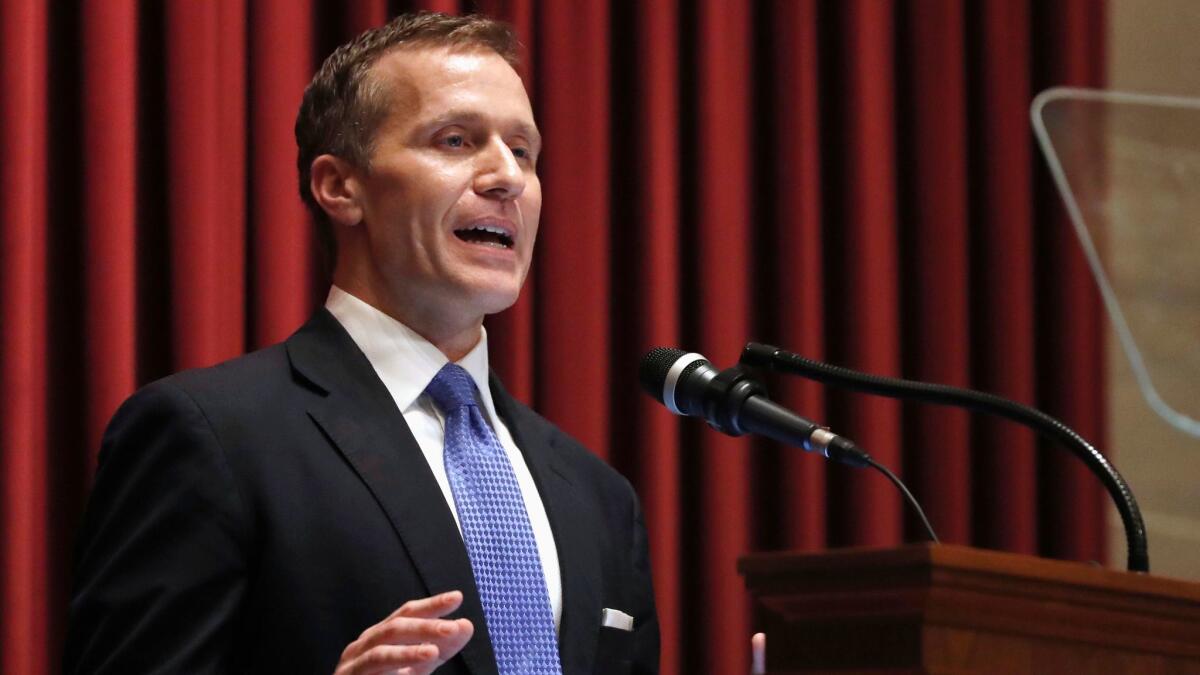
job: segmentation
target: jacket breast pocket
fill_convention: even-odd
[[[595,667],[593,671],[594,675],[630,675],[632,671],[632,663],[634,643],[634,632],[611,627],[601,626],[597,649]]]

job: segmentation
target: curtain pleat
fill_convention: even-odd
[[[388,17],[387,0],[347,0],[344,11],[347,21],[348,30],[338,38],[347,39],[373,27],[380,25],[386,21]],[[323,59],[325,55],[317,55]]]
[[[1034,290],[1032,181],[1028,169],[1035,163],[1026,113],[1032,95],[1028,1],[986,0],[968,17],[970,78],[970,155],[974,170],[970,178],[972,313],[972,368],[975,387],[1029,405],[1035,404]],[[973,418],[974,477],[971,484],[976,541],[981,545],[1026,553],[1037,550],[1037,490],[1034,434],[1014,424],[985,417]]]
[[[769,194],[757,202],[756,221],[764,226],[757,251],[764,261],[755,294],[761,335],[810,358],[825,359],[825,333],[823,326],[826,269],[822,223],[823,201],[821,160],[820,49],[819,13],[815,0],[777,0],[760,18],[764,48],[757,71],[762,74],[756,88],[764,103],[769,131],[752,140],[761,165],[768,171]],[[774,548],[815,550],[824,546],[827,538],[826,465],[820,460],[788,448],[770,447],[775,466],[768,467],[762,485],[772,493],[756,514],[764,545]],[[796,377],[777,380],[772,389],[783,404],[815,420],[826,420],[826,397],[822,386]],[[789,86],[773,86],[777,82],[787,82]]]
[[[244,267],[244,147],[237,112],[244,114],[244,70],[228,54],[242,52],[244,25],[228,8],[230,0],[202,3],[177,0],[166,4],[167,135],[170,250],[172,300],[170,314],[175,353],[174,366],[178,369],[208,365],[243,352],[244,304],[242,294]],[[227,18],[232,24],[223,26],[221,18]]]
[[[308,216],[297,194],[293,122],[305,84],[333,47],[402,10],[483,11],[513,22],[522,43],[522,73],[544,136],[542,229],[530,278],[516,306],[487,320],[493,363],[508,387],[629,476],[641,498],[649,533],[663,643],[663,673],[743,672],[753,619],[735,561],[747,551],[897,544],[923,537],[907,509],[884,479],[759,439],[727,438],[695,420],[675,418],[637,390],[637,361],[651,346],[680,346],[729,367],[750,339],[866,371],[974,387],[1044,408],[1105,448],[1103,315],[1083,258],[1030,137],[1027,107],[1034,93],[1053,84],[1100,85],[1103,79],[1103,6],[1092,2],[739,0],[569,2],[565,0],[240,0],[85,3],[77,13],[47,0],[0,0],[0,348],[0,565],[0,672],[54,673],[65,621],[72,542],[91,479],[100,432],[114,410],[136,387],[178,369],[207,365],[287,337],[322,301],[327,289]],[[1072,456],[1008,422],[839,391],[794,378],[768,378],[772,397],[854,439],[908,482],[947,541],[1073,559],[1103,559],[1106,496]]]
[[[871,0],[851,0],[837,5],[837,26],[842,38],[835,53],[836,66],[831,72],[838,94],[834,103],[838,119],[825,158],[839,187],[830,191],[836,200],[832,217],[837,226],[829,228],[831,269],[826,318],[835,331],[829,341],[829,357],[840,364],[880,375],[900,376],[900,290],[897,208],[896,136],[894,127],[895,93],[892,66],[894,51],[894,18],[892,5]],[[894,545],[901,541],[901,514],[898,496],[878,477],[838,471],[833,489],[833,499],[854,506],[835,512],[833,534],[838,544]],[[900,405],[894,401],[875,397],[836,395],[829,419],[892,471],[903,470],[900,450],[901,424]]]
[[[1104,447],[1104,316],[1083,253],[1064,211],[1058,207],[1059,197],[1047,181],[1040,181],[1037,196],[1040,206],[1035,242],[1039,302],[1037,322],[1054,327],[1038,334],[1039,397],[1043,407],[1099,447]],[[1103,513],[1103,495],[1097,481],[1081,463],[1060,448],[1042,442],[1039,478],[1042,487],[1040,509],[1044,526],[1039,533],[1041,547],[1055,556],[1088,560],[1104,560],[1104,517],[1079,518],[1080,513]],[[1034,24],[1047,36],[1057,36],[1061,43],[1056,49],[1048,39],[1036,42],[1035,49],[1050,66],[1040,74],[1037,89],[1055,84],[1084,86],[1101,78],[1104,71],[1104,53],[1092,36],[1103,34],[1103,15],[1097,15],[1086,0],[1065,0],[1056,4],[1035,4]],[[1040,165],[1038,176],[1046,175]]]
[[[751,23],[747,4],[707,0],[697,3],[692,34],[686,36],[684,61],[694,70],[690,82],[685,81],[685,143],[696,150],[697,160],[684,167],[683,235],[683,271],[684,342],[719,364],[735,361],[750,330],[752,257],[750,196],[751,164],[749,153],[753,72],[750,57]],[[685,577],[684,616],[720,616],[714,621],[685,621],[683,629],[688,646],[682,672],[736,672],[745,666],[742,651],[729,644],[732,636],[749,635],[749,614],[741,579],[728,573],[750,546],[751,473],[747,441],[719,435],[697,425],[684,427],[684,504],[699,517],[682,519],[685,556],[694,561],[693,572]]]
[[[957,0],[907,4],[902,13],[899,52],[905,56],[898,79],[905,87],[898,98],[905,104],[899,115],[900,164],[909,168],[900,177],[901,283],[904,317],[936,317],[936,321],[903,321],[904,376],[963,387],[970,385],[969,288],[963,281],[969,277],[966,104],[963,9]],[[971,540],[971,513],[963,506],[970,503],[969,419],[967,412],[914,404],[906,411],[905,464],[914,480],[911,487],[923,495],[923,506],[943,541],[965,544]]]
[[[314,254],[305,210],[297,191],[296,146],[293,127],[302,96],[315,68],[309,55],[312,38],[312,12],[306,3],[289,0],[269,0],[250,3],[249,31],[258,38],[250,42],[250,140],[246,147],[253,178],[250,209],[252,259],[250,300],[251,344],[257,348],[285,339],[310,313],[313,299],[306,291],[312,283]]]
[[[543,186],[543,206],[535,264],[537,313],[536,394],[534,398],[543,414],[561,421],[565,429],[603,456],[607,455],[610,299],[609,282],[609,118],[602,112],[609,108],[608,8],[602,3],[547,3],[542,8],[536,67],[538,71],[538,109],[544,146],[539,165],[548,177]]]
[[[84,228],[85,359],[92,366],[82,375],[87,383],[86,441],[90,449],[98,450],[101,432],[120,403],[137,384],[136,224],[137,220],[137,10],[135,1],[87,4],[83,16],[83,109],[90,113],[81,119],[88,173],[105,179],[84,181],[84,207],[88,217]]]
[[[613,362],[633,364],[652,347],[680,344],[680,182],[676,158],[680,150],[679,47],[676,1],[664,0],[639,10],[637,2],[619,3],[613,18],[613,44],[630,46],[615,53],[614,79],[629,82],[628,104],[614,109],[614,129],[610,152],[613,179],[611,268],[614,280],[631,280],[614,286],[612,315],[625,326],[613,333]],[[610,436],[612,460],[632,469],[629,477],[639,485],[647,526],[656,538],[652,559],[663,644],[662,667],[665,673],[680,672],[684,604],[677,571],[686,559],[681,552],[680,511],[680,429],[673,418],[661,414],[661,406],[648,397],[639,395],[635,368],[611,369],[613,384]]]
[[[460,9],[458,0],[416,0],[414,9],[446,13],[458,13]]]
[[[247,224],[249,215],[247,193],[248,131],[247,80],[247,0],[218,0],[216,43],[216,79],[207,95],[213,97],[217,107],[216,163],[219,168],[215,203],[220,211],[209,215],[215,233],[210,247],[215,253],[207,262],[207,269],[217,273],[215,295],[216,320],[230,327],[213,331],[217,346],[214,358],[222,361],[230,350],[235,355],[258,345],[247,339],[247,281],[252,270],[247,264]],[[292,326],[285,326],[273,334],[283,337],[291,332]],[[266,319],[273,315],[269,310],[264,312]],[[308,316],[306,310],[296,316]]]
[[[4,400],[0,416],[0,462],[0,492],[1,574],[0,579],[0,670],[7,673],[49,673],[49,645],[37,638],[50,632],[46,599],[52,582],[47,565],[48,496],[47,395],[47,305],[45,301],[47,240],[47,9],[41,3],[0,2],[0,140],[0,213],[4,224],[0,242],[0,389]]]

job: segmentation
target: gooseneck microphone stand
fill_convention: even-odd
[[[1035,409],[995,395],[954,387],[872,375],[811,360],[779,348],[751,342],[747,344],[740,359],[741,364],[800,376],[825,384],[856,391],[894,398],[961,407],[976,412],[988,413],[1019,423],[1067,447],[1102,483],[1114,502],[1124,525],[1127,547],[1127,570],[1139,572],[1149,572],[1149,564],[1146,531],[1136,500],[1126,482],[1106,458],[1078,434],[1060,421]]]

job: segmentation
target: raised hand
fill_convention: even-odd
[[[427,675],[450,659],[464,647],[473,634],[473,625],[466,619],[449,620],[441,618],[457,609],[462,603],[462,592],[452,591],[432,597],[409,601],[382,621],[368,628],[344,650],[334,675],[369,675],[379,673],[396,673],[400,675]]]

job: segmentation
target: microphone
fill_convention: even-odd
[[[639,378],[644,390],[675,414],[700,418],[719,431],[732,436],[754,433],[857,467],[870,465],[870,457],[853,443],[771,401],[766,395],[764,387],[738,365],[720,372],[702,355],[671,348],[658,347],[646,354],[639,367]]]

